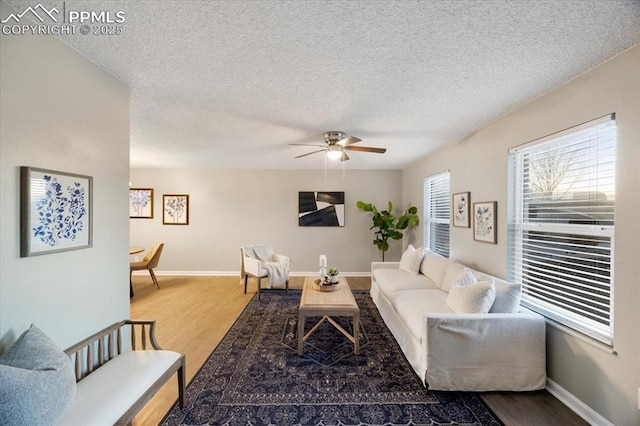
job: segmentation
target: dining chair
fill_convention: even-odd
[[[154,273],[153,269],[157,267],[164,247],[164,243],[160,242],[155,244],[153,248],[147,253],[145,255],[142,261],[134,262],[130,262],[130,294],[133,295],[132,283],[131,278],[132,272],[136,270],[148,270],[152,279],[152,280],[157,287],[160,288],[158,281]]]

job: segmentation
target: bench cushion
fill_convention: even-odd
[[[78,425],[82,424],[101,425],[113,425],[174,363],[180,359],[181,355],[173,351],[155,350],[133,351],[124,353],[109,361],[77,383],[77,394],[72,404],[60,420],[59,425]]]

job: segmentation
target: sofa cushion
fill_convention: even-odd
[[[413,275],[398,269],[378,269],[373,271],[372,275],[375,280],[380,291],[386,295],[389,299],[393,299],[395,293],[401,291],[421,289],[438,289],[438,286],[425,276],[421,274]]]
[[[424,251],[422,247],[416,249],[410,244],[402,255],[399,266],[399,269],[404,271],[413,275],[417,275],[424,255]]]
[[[453,313],[452,309],[446,305],[446,300],[447,294],[440,289],[436,289],[408,290],[396,293],[395,299],[392,302],[395,309],[398,314],[415,339],[421,342],[423,330],[426,326],[425,316],[428,314],[445,313]]]
[[[446,303],[455,313],[488,313],[492,306],[495,299],[495,286],[493,281],[484,281],[463,286],[458,284],[453,285],[446,299]]]
[[[496,291],[496,298],[492,307],[489,313],[517,313],[519,310],[522,291],[522,285],[510,282],[504,280],[478,271],[474,271],[474,275],[478,281],[485,281],[490,280],[494,282]]]
[[[449,292],[452,286],[456,284],[467,285],[478,281],[475,277],[472,270],[467,267],[461,263],[456,261],[452,261],[447,268],[445,275],[442,282],[441,289],[444,291]]]
[[[517,313],[519,310],[522,291],[522,285],[508,282],[502,279],[494,278],[493,281],[495,285],[496,295],[495,300],[489,312],[492,313]]]
[[[63,413],[71,403],[76,393],[76,385],[74,369],[70,359],[47,335],[32,324],[0,358],[0,425],[44,425],[55,424]]]
[[[428,277],[440,287],[442,286],[442,282],[450,261],[450,259],[444,257],[439,254],[426,249],[424,255],[420,268],[420,273]]]

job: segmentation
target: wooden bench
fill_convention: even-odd
[[[140,410],[163,385],[177,372],[178,384],[178,402],[182,408],[184,401],[185,379],[185,356],[176,352],[162,350],[155,339],[155,321],[143,321],[123,320],[104,329],[64,351],[74,363],[77,385],[77,393],[73,402],[60,421],[60,425],[69,425],[90,424],[94,425],[129,424]],[[130,326],[131,350],[123,350],[123,329]]]

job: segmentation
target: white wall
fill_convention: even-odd
[[[155,241],[165,241],[165,247],[158,269],[159,273],[171,271],[215,273],[238,273],[240,266],[239,248],[243,245],[266,242],[273,244],[277,252],[290,256],[292,273],[317,271],[319,254],[326,254],[330,265],[337,265],[343,272],[369,273],[371,261],[380,260],[380,253],[372,243],[373,235],[370,216],[358,210],[355,205],[358,199],[385,207],[389,199],[400,208],[402,175],[401,171],[373,171],[351,170],[347,168],[343,182],[341,169],[328,169],[326,184],[323,170],[231,170],[209,169],[131,169],[132,187],[154,188],[154,219],[130,219],[131,244],[149,249]],[[298,191],[345,191],[345,227],[298,227]],[[188,226],[162,225],[162,194],[190,194],[190,217]],[[388,259],[399,259],[402,243],[397,241],[388,254]]]
[[[615,112],[617,121],[617,169],[616,194],[614,314],[615,348],[617,355],[576,338],[551,326],[547,327],[548,377],[616,425],[640,425],[640,412],[638,408],[638,389],[640,385],[640,308],[640,257],[638,247],[640,240],[640,182],[638,162],[640,157],[640,45],[620,55],[496,121],[464,140],[423,159],[405,170],[403,177],[403,199],[405,204],[422,205],[422,182],[425,177],[445,169],[451,170],[451,192],[471,191],[471,201],[498,201],[498,245],[473,242],[471,229],[451,227],[451,256],[482,270],[502,277],[506,275],[507,152],[509,148],[610,113]]]
[[[61,347],[65,348],[115,321],[129,317],[128,276],[128,234],[129,92],[128,88],[70,48],[52,37],[1,35],[0,40],[0,173],[1,179],[0,233],[0,354],[33,322],[43,330]],[[93,176],[93,247],[74,251],[20,258],[19,229],[19,166],[30,166]],[[2,2],[0,16],[8,16],[7,6]]]

